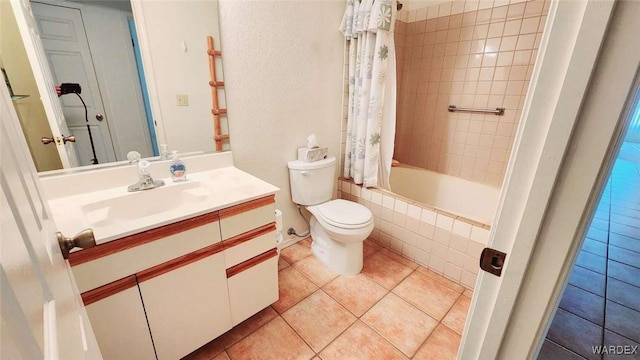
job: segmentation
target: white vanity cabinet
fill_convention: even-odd
[[[274,302],[278,299],[277,256],[274,215],[274,195],[261,198],[101,244],[95,247],[72,253],[69,259],[99,344],[105,359],[177,359],[189,354]]]

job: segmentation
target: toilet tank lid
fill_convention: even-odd
[[[336,157],[328,157],[322,160],[311,162],[306,162],[299,160],[293,160],[288,162],[288,168],[292,170],[310,170],[324,168],[334,166],[336,162]]]

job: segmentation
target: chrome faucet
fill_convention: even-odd
[[[166,185],[163,180],[155,180],[151,177],[149,169],[150,165],[149,161],[143,160],[138,163],[139,182],[128,186],[128,191],[133,192],[152,189],[159,187]]]

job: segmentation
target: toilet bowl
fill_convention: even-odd
[[[310,222],[310,232],[312,239],[312,253],[328,268],[342,275],[355,275],[361,271],[363,264],[363,242],[370,234],[374,227],[373,215],[370,210],[361,204],[340,199],[331,200],[335,181],[336,161],[335,156],[315,162],[292,161],[288,162],[290,176],[292,199],[296,204],[305,206],[312,215]]]

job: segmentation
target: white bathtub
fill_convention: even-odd
[[[397,194],[435,208],[485,224],[490,225],[494,217],[499,195],[500,189],[448,175],[438,173],[427,170],[406,165],[392,167],[390,179],[391,190]]]

